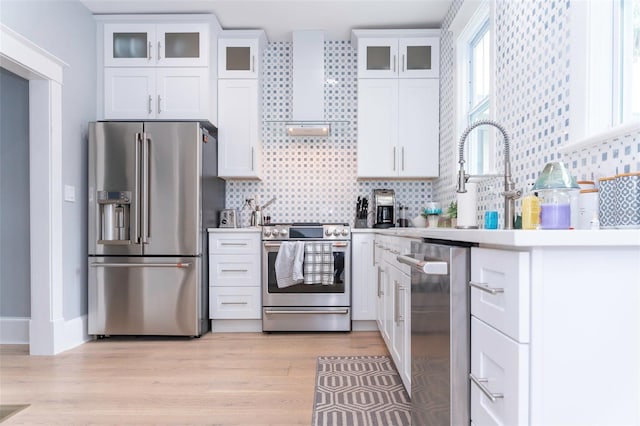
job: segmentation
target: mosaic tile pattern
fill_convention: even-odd
[[[441,42],[440,167],[441,177],[430,181],[360,181],[356,179],[357,96],[356,53],[349,41],[325,41],[325,114],[328,119],[348,121],[328,138],[292,138],[280,135],[269,122],[291,119],[291,44],[287,42],[270,43],[264,55],[263,80],[263,139],[264,181],[227,181],[227,208],[241,207],[245,199],[257,195],[262,203],[274,196],[278,199],[265,213],[271,215],[272,221],[286,222],[293,221],[353,222],[356,197],[371,195],[374,188],[395,189],[398,202],[409,206],[408,217],[415,217],[426,202],[434,200],[445,206],[455,198],[457,142],[453,127],[455,110],[453,37],[444,30]],[[511,132],[512,171],[518,188],[525,190],[528,182],[535,180],[548,161],[563,161],[579,180],[596,180],[600,177],[640,171],[640,134],[636,133],[604,141],[592,147],[562,154],[557,149],[571,142],[569,122],[570,46],[569,21],[571,13],[571,1],[541,0],[522,2],[498,0],[496,12],[497,62],[497,120]],[[487,209],[503,210],[502,197],[494,195],[502,188],[501,179],[493,178],[478,185],[478,221]],[[443,24],[446,31],[464,0],[454,0]],[[502,169],[503,145],[498,140],[498,170]],[[249,215],[246,210],[241,216],[247,224]]]
[[[589,148],[562,154],[557,149],[571,142],[569,122],[570,46],[569,21],[571,13],[571,1],[541,0],[521,2],[498,0],[496,6],[496,39],[497,45],[496,118],[510,133],[512,144],[511,151],[512,171],[517,188],[525,190],[527,183],[536,179],[546,163],[552,161],[563,161],[578,180],[596,180],[600,177],[640,170],[640,135],[636,133],[613,139]],[[455,105],[453,98],[453,69],[454,53],[451,33],[445,31],[441,44],[441,175],[434,185],[434,199],[447,203],[455,198],[455,163],[458,143],[447,123],[453,123]],[[478,186],[478,221],[482,218],[485,210],[496,206],[501,216],[503,208],[503,198],[490,196],[502,187],[501,179],[490,179]],[[442,26],[448,28],[460,7],[461,1],[455,1]],[[498,162],[497,169],[502,170],[503,142],[498,141],[497,148]]]
[[[263,181],[228,180],[226,187],[226,207],[231,208],[241,208],[246,198],[258,197],[259,203],[264,203],[275,196],[277,201],[263,213],[271,216],[271,222],[292,222],[309,221],[354,223],[357,196],[367,196],[371,202],[372,189],[386,188],[395,189],[398,203],[409,206],[408,214],[409,218],[416,216],[427,201],[431,201],[431,182],[415,180],[391,181],[368,180],[359,182],[356,178],[357,162],[356,152],[357,124],[357,73],[356,52],[349,41],[325,41],[325,119],[348,122],[337,126],[329,138],[311,137],[305,138],[285,136],[281,123],[271,123],[291,119],[292,78],[291,71],[292,53],[291,42],[281,42],[269,43],[264,55],[262,108],[263,112]],[[249,210],[241,211],[241,222],[246,225],[249,221]]]

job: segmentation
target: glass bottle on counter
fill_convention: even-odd
[[[537,192],[531,192],[523,198],[522,203],[522,229],[527,230],[534,230],[539,228],[540,222],[540,212],[541,210],[539,197]]]
[[[540,229],[570,229],[571,225],[571,190],[567,189],[550,189],[539,191],[541,200],[540,213]]]

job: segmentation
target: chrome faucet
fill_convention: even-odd
[[[513,229],[515,213],[515,200],[522,195],[522,191],[515,189],[515,184],[511,177],[510,148],[510,139],[505,129],[499,124],[491,120],[480,120],[473,123],[465,129],[460,139],[459,146],[459,161],[458,184],[457,193],[465,193],[466,189],[465,185],[469,177],[465,172],[464,167],[464,144],[470,132],[477,127],[483,125],[489,125],[495,127],[502,133],[505,147],[504,154],[504,164],[505,168],[504,177],[504,190],[501,194],[505,197],[504,210],[504,229]]]

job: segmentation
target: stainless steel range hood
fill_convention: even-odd
[[[330,134],[331,124],[325,120],[325,108],[324,91],[325,79],[324,56],[324,31],[316,30],[303,30],[292,32],[292,73],[293,77],[292,82],[293,87],[292,102],[292,120],[285,123],[287,135],[292,136],[326,136]]]

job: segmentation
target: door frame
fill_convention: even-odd
[[[30,355],[53,355],[67,349],[63,313],[63,288],[62,255],[63,250],[62,223],[62,99],[63,69],[67,64],[21,35],[0,23],[0,66],[29,81],[29,117],[30,247],[31,315],[29,323],[29,335]]]

